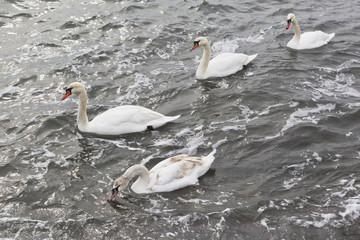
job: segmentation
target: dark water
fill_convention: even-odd
[[[360,111],[359,56],[360,52],[358,14],[360,7],[359,1],[236,1],[100,1],[37,1],[1,0],[0,5],[0,146],[1,150],[0,161],[0,238],[13,239],[323,239],[360,239]],[[112,204],[107,203],[113,180],[132,164],[143,163],[150,168],[164,158],[180,153],[205,156],[213,147],[217,147],[216,158],[210,171],[200,179],[200,183],[171,193],[138,195],[128,190]],[[103,138],[79,133],[76,127],[77,98],[70,98],[62,102],[63,88],[73,81],[81,81],[86,85],[89,99],[88,114],[90,119],[109,108],[123,104],[138,104],[168,115],[182,114],[181,118],[155,131],[125,135],[114,138]],[[203,51],[188,52],[196,36],[206,36],[212,43],[213,55],[231,51],[260,55],[242,71],[229,77],[205,81],[195,80],[195,72]],[[285,48],[294,30],[285,30],[286,16],[290,11],[296,14],[303,32],[318,29],[336,35],[329,45],[316,49],[299,52]]]

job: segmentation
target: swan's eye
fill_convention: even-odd
[[[288,24],[291,23],[291,19],[288,19],[287,22]]]
[[[113,195],[115,192],[117,193],[120,191],[118,190],[120,186],[119,184],[118,186],[113,188],[112,191]]]
[[[194,41],[194,45],[199,45],[199,42],[201,41]]]

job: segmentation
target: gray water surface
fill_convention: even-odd
[[[239,1],[235,0],[213,1],[104,1],[100,0],[78,1],[2,0],[0,4],[0,179],[0,237],[12,239],[360,239],[360,139],[359,22],[360,1]],[[199,184],[168,193],[137,195],[128,189],[111,204],[106,201],[111,192],[113,180],[131,165],[141,163],[150,168],[163,159],[177,154],[206,155],[217,147],[216,158],[209,172],[200,178]],[[65,87],[73,81],[82,81],[87,89],[89,119],[112,107],[127,104],[140,105],[168,115],[181,114],[181,118],[156,130],[107,138],[80,133],[76,127],[77,99],[73,96],[60,102]],[[202,48],[189,52],[194,38],[205,35],[211,43],[213,56],[223,52],[259,53],[258,57],[241,71],[228,77],[200,81],[195,79],[195,72],[202,54]],[[286,15],[295,12],[303,32],[317,30],[337,34],[329,44],[320,48],[298,52],[285,47],[293,35],[293,27],[285,31]]]

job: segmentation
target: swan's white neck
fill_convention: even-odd
[[[197,74],[203,74],[205,73],[209,63],[210,59],[211,52],[210,49],[210,44],[208,43],[202,47],[204,47],[203,55],[199,66],[197,70]]]
[[[293,23],[295,35],[294,36],[295,39],[300,40],[301,32],[300,27],[296,18],[294,17],[292,21]]]
[[[131,187],[134,192],[139,193],[143,192],[145,191],[150,179],[148,170],[145,166],[138,164],[136,165],[134,165],[128,169],[127,168],[126,172],[121,176],[128,180],[124,187],[126,187],[132,178],[139,176],[137,180],[135,181]]]
[[[85,89],[79,93],[79,105],[77,119],[78,126],[81,131],[84,131],[86,128],[88,124],[88,119],[86,110],[87,100],[87,94],[85,90]]]

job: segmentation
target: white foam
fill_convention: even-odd
[[[351,137],[349,136],[353,135],[353,132],[347,132],[349,133],[345,134],[346,137]]]
[[[285,180],[283,183],[284,188],[288,190],[290,189],[299,183],[302,179],[302,177],[295,177],[287,181]]]
[[[342,189],[341,191],[332,193],[331,195],[332,197],[336,196],[341,198],[345,197],[348,193],[354,191],[355,191],[356,193],[357,189],[354,185],[355,183],[355,179],[352,179],[352,180],[348,182],[344,180],[340,181],[340,184],[343,185],[346,183],[347,183]]]
[[[261,206],[263,207],[259,207],[257,211],[260,213],[264,212],[267,208],[267,206]]]
[[[145,150],[141,148],[133,147],[129,146],[126,141],[125,139],[113,140],[102,138],[96,138],[97,141],[100,141],[112,144],[114,144],[116,147],[126,149],[132,151],[138,151],[145,152]]]
[[[44,152],[44,156],[49,157],[47,158],[52,158],[56,157],[56,154],[52,152],[51,152],[44,146],[43,145],[43,149],[45,153]]]
[[[176,141],[174,139],[166,138],[164,139],[160,139],[156,140],[154,144],[152,145],[155,146],[172,146],[176,144]]]
[[[3,96],[7,94],[12,95],[16,93],[20,92],[20,88],[18,87],[9,86],[4,89],[0,91],[0,98],[7,99],[11,99]]]
[[[323,95],[328,96],[335,98],[348,97],[346,96],[356,97],[360,97],[360,91],[357,90],[356,85],[354,88],[353,85],[357,83],[356,78],[353,74],[346,72],[341,72],[351,67],[358,67],[359,60],[355,59],[351,59],[343,63],[335,68],[328,68],[319,67],[320,72],[326,72],[336,76],[327,76],[330,74],[319,73],[315,73],[313,81],[306,81],[302,83],[312,89],[313,100],[316,101],[322,97]]]
[[[154,52],[161,58],[164,59],[169,59],[170,57],[168,53],[166,53],[164,49],[156,48]]]
[[[232,118],[224,121],[217,121],[211,122],[211,123],[209,127],[213,129],[218,129],[217,125],[220,125],[220,130],[226,132],[234,130],[240,131],[238,130],[246,131],[246,122],[252,121],[246,116],[245,115],[245,119]]]
[[[268,218],[263,218],[260,222],[260,224],[266,228],[269,233],[271,230],[275,230],[275,228],[272,228],[268,226],[269,221],[270,222]]]
[[[175,135],[175,137],[179,137],[188,136],[190,133],[191,135],[192,130],[191,132],[190,128],[186,128],[184,129],[183,129]]]
[[[197,149],[200,145],[204,144],[204,138],[202,134],[201,136],[192,138],[189,141],[186,145],[185,148],[187,152],[186,154],[191,155],[195,155],[197,153]]]
[[[233,53],[239,46],[236,39],[230,40],[227,39],[219,41],[213,43],[211,47],[211,50],[212,54],[214,57],[222,53]]]
[[[199,198],[195,199],[191,199],[187,200],[180,197],[178,199],[182,201],[180,202],[189,203],[194,203],[209,204],[210,202],[210,201],[206,199],[197,199]]]
[[[347,220],[348,219],[351,221],[357,220],[360,216],[360,194],[356,195],[358,196],[351,197],[348,199],[343,203],[343,208],[344,206],[345,210],[341,212],[339,212],[339,215],[343,217],[343,220]]]
[[[333,219],[337,217],[336,214],[330,213],[321,213],[315,212],[311,214],[310,214],[309,218],[314,219],[312,220],[307,220],[299,219],[296,217],[292,217],[291,219],[295,220],[295,224],[299,225],[300,226],[308,228],[310,226],[316,227],[317,228],[321,228],[325,226],[327,224]]]
[[[309,157],[305,156],[305,160],[304,162],[288,165],[287,168],[290,173],[292,176],[292,178],[283,182],[284,188],[289,189],[290,189],[299,183],[302,179],[303,174],[306,167],[310,166],[314,168],[316,167],[318,163],[322,161],[322,159],[317,152],[313,152],[311,156],[312,157]]]
[[[45,176],[48,171],[48,167],[51,160],[48,159],[44,162],[36,162],[31,163],[36,169],[37,167],[37,171],[40,171],[42,169],[46,169],[41,173],[35,174],[31,174],[27,176],[27,179],[33,179],[40,180]]]
[[[152,83],[151,82],[152,80],[145,75],[140,73],[135,73],[134,75],[135,79],[134,80],[134,84],[128,87],[125,92],[126,92],[126,94],[118,98],[117,101],[123,104],[131,104],[135,102],[139,97],[138,94],[142,92],[144,88],[152,89],[153,87]]]
[[[195,128],[194,127],[194,131],[199,131],[203,129],[203,125],[200,125]]]
[[[360,63],[360,60],[356,59],[350,59],[339,65],[340,66],[335,69],[335,70],[339,72],[340,71],[345,70],[343,69],[348,69],[350,67],[355,63],[358,64]]]
[[[330,104],[318,104],[317,107],[311,108],[300,108],[291,114],[289,118],[286,122],[284,127],[280,131],[282,134],[289,129],[299,124],[306,123],[318,124],[320,117],[318,114],[324,111],[330,111],[334,110],[336,105],[334,104],[328,103]]]
[[[307,227],[312,226],[318,228],[322,228],[327,225],[338,228],[353,225],[360,217],[360,196],[359,192],[360,188],[360,184],[356,184],[358,179],[354,178],[353,173],[349,176],[353,179],[343,179],[339,180],[339,185],[331,189],[326,189],[328,193],[328,197],[326,200],[326,202],[320,205],[313,205],[318,210],[307,215],[293,216],[290,218],[295,224],[303,227]],[[335,191],[332,189],[339,189],[339,191]]]
[[[39,220],[26,218],[12,217],[1,217],[0,220],[1,223],[7,223],[11,222],[20,223],[39,223],[44,224],[44,225],[48,223],[48,221]]]
[[[249,36],[245,38],[242,38],[238,39],[242,42],[247,43],[260,43],[263,39],[264,41],[265,32],[262,28],[259,33],[254,35],[255,36]]]
[[[319,155],[318,153],[314,152],[312,156],[319,162],[323,161],[322,160],[322,159]]]

